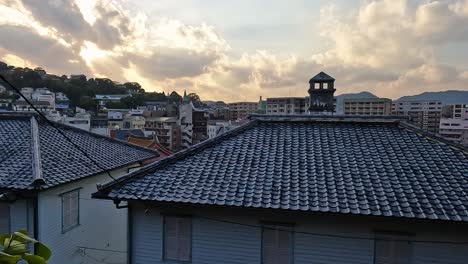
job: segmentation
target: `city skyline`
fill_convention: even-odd
[[[170,1],[96,1],[30,1],[2,0],[0,4],[0,59],[16,66],[39,66],[54,74],[85,74],[89,77],[106,77],[119,81],[137,81],[148,91],[168,92],[175,90],[181,93],[186,90],[199,94],[203,100],[256,101],[260,95],[264,97],[285,96],[303,96],[307,94],[308,80],[322,70],[337,78],[337,94],[369,91],[380,97],[396,98],[428,91],[453,90],[468,90],[468,64],[463,60],[468,54],[468,1],[455,0],[445,1],[294,1],[290,3],[278,1],[240,1],[235,4],[212,1],[186,1],[174,3]]]

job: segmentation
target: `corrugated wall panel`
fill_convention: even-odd
[[[298,264],[312,263],[317,264],[335,264],[340,263],[359,264],[373,264],[373,242],[366,240],[355,240],[336,238],[314,236],[303,234],[295,234],[295,263]]]

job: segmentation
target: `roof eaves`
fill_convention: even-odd
[[[168,157],[150,164],[146,166],[139,170],[121,177],[117,179],[117,182],[114,181],[98,186],[98,191],[92,194],[92,198],[109,199],[108,194],[113,188],[117,188],[133,180],[144,176],[155,171],[157,169],[173,163],[188,156],[210,147],[218,143],[228,139],[251,128],[256,125],[259,121],[253,120],[214,138],[203,141],[186,149],[179,152],[175,153]]]

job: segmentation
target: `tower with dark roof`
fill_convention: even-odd
[[[309,95],[309,110],[311,113],[315,113],[334,112],[334,93],[336,90],[334,87],[334,83],[335,79],[323,72],[321,72],[309,80],[310,87],[308,91]]]

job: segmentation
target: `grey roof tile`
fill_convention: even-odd
[[[0,189],[14,189],[18,190],[33,189],[34,177],[32,167],[32,150],[31,119],[31,115],[22,115],[0,114],[0,160]],[[42,175],[45,181],[43,188],[47,188],[104,172],[85,157],[68,142],[51,126],[45,122],[38,122],[39,149],[41,162]],[[115,140],[63,125],[57,124],[61,130],[102,166],[107,169],[112,169],[133,163],[153,158],[158,156],[157,152]]]
[[[257,120],[244,127],[207,143],[203,143],[179,155],[160,162],[123,180],[124,187],[118,184],[112,184],[105,187],[96,196],[118,199],[136,199],[132,193],[144,194],[137,199],[155,201],[171,201],[200,204],[341,213],[440,220],[468,221],[468,165],[467,152],[439,142],[392,123],[326,122],[261,121]]]

